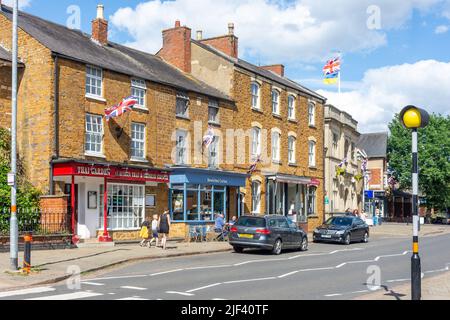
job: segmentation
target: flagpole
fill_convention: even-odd
[[[338,91],[339,97],[340,99],[341,91],[341,73],[342,67],[341,69],[342,65],[339,69],[338,80]],[[342,64],[342,60],[341,53],[342,52],[338,51],[338,55],[340,63],[341,64]]]

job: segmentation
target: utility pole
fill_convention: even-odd
[[[412,300],[421,300],[421,262],[419,254],[419,227],[420,225],[418,211],[418,134],[417,129],[422,128],[427,126],[429,122],[429,116],[427,112],[414,106],[407,106],[400,112],[400,120],[405,128],[412,129],[412,186],[413,190],[412,201],[413,227],[413,254],[411,258],[411,296]]]
[[[17,78],[18,48],[18,0],[14,0],[13,13],[12,47],[12,101],[11,142],[11,171],[10,176],[13,181],[11,181],[11,206],[10,229],[10,265],[12,270],[18,270],[18,232],[17,209],[16,201],[17,185],[17,138]]]

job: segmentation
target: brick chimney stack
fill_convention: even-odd
[[[181,26],[180,20],[176,20],[174,28],[168,29],[162,31],[163,41],[163,46],[158,54],[162,59],[176,67],[184,72],[189,73],[191,72],[191,29],[185,26]]]
[[[238,38],[234,34],[234,23],[228,23],[228,34],[223,36],[216,37],[202,40],[201,42],[205,44],[209,45],[231,57],[238,58]]]
[[[281,64],[274,64],[276,65],[262,66],[260,68],[271,71],[277,74],[282,77],[284,77],[284,74],[285,66]]]
[[[100,4],[97,7],[97,15],[96,19],[92,21],[92,36],[91,34],[92,39],[98,42],[102,45],[107,45],[108,41],[108,21],[104,19],[104,6]]]

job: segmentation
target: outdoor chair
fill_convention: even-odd
[[[201,234],[199,228],[199,226],[195,225],[190,225],[189,228],[189,241],[190,243],[193,239],[195,243],[196,242],[199,240],[201,240]]]

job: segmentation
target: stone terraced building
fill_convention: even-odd
[[[171,237],[186,237],[191,225],[210,224],[219,212],[228,218],[245,214],[287,214],[305,227],[313,228],[322,222],[324,189],[323,144],[323,113],[324,97],[284,77],[282,66],[257,67],[238,58],[238,40],[231,25],[228,35],[214,39],[192,40],[189,28],[179,26],[163,31],[164,46],[155,56],[108,41],[108,23],[103,16],[103,7],[98,5],[97,18],[92,23],[91,35],[50,22],[23,12],[19,13],[19,54],[20,64],[18,100],[18,152],[24,161],[27,178],[45,194],[42,205],[58,203],[74,216],[73,232],[80,239],[103,238],[106,225],[112,240],[137,239],[142,221],[169,209],[172,219]],[[0,126],[10,127],[10,64],[12,11],[2,4],[0,14]],[[132,111],[106,122],[105,110],[129,96],[137,97],[138,103]],[[258,157],[261,161],[249,172],[250,167]],[[211,139],[210,144],[204,146],[205,137]]]

